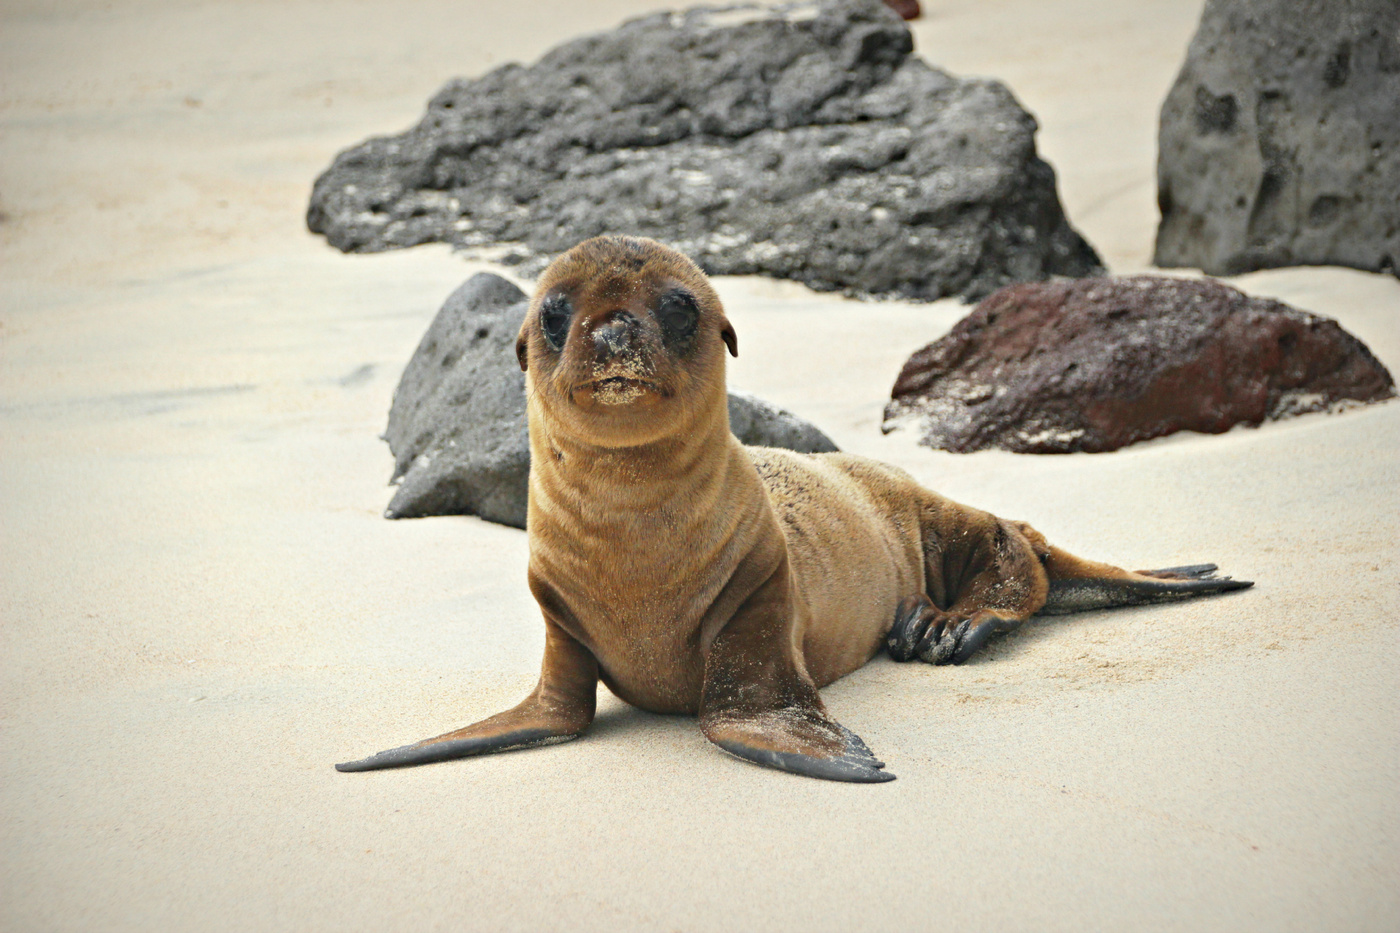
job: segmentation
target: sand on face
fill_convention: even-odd
[[[543,634],[525,585],[524,533],[468,518],[383,521],[391,456],[378,439],[398,375],[442,299],[476,269],[441,248],[347,258],[303,230],[308,186],[338,148],[409,125],[442,81],[520,59],[648,8],[647,3],[151,3],[8,3],[0,11],[0,743],[0,930],[432,929],[1394,929],[1400,922],[1399,404],[1207,437],[1179,436],[1100,456],[951,455],[921,449],[910,434],[879,435],[880,410],[903,358],[966,312],[962,305],[857,304],[785,283],[733,278],[716,282],[741,339],[730,382],[814,420],[845,449],[896,462],[947,495],[1035,524],[1064,547],[1138,567],[1213,560],[1258,586],[1229,598],[1037,622],[956,670],[878,661],[823,691],[833,714],[864,737],[901,779],[877,788],[805,780],[737,762],[707,744],[691,719],[644,715],[601,693],[599,721],[581,742],[406,771],[339,775],[330,763],[452,728],[513,704],[535,681]],[[1142,271],[1152,250],[1156,114],[1200,11],[1195,2],[931,3],[915,30],[920,53],[955,72],[1001,76],[1036,116],[1070,216],[1116,272]],[[1392,279],[1332,268],[1244,275],[1234,284],[1336,317],[1392,368],[1400,369],[1400,286]]]

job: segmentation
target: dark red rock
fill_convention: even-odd
[[[918,0],[884,0],[884,2],[896,12],[905,20],[913,20],[918,18],[921,14],[921,9]]]
[[[1005,287],[986,298],[944,337],[914,354],[901,371],[885,413],[884,431],[911,423],[920,426],[923,444],[960,453],[995,447],[1025,453],[1101,452],[1182,430],[1219,434],[1240,423],[1258,425],[1267,419],[1327,409],[1344,401],[1371,402],[1395,395],[1392,377],[1366,346],[1333,321],[1272,300],[1252,297],[1214,280],[1139,276],[1027,283]]]

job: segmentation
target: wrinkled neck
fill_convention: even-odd
[[[626,502],[629,509],[659,508],[685,491],[719,482],[730,469],[731,444],[736,444],[730,433],[727,406],[721,406],[715,416],[697,420],[684,430],[646,444],[624,447],[604,447],[557,430],[542,418],[533,419],[530,427],[531,469],[536,477],[558,491],[568,490],[588,501],[599,504],[611,501]]]

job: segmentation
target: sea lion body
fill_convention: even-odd
[[[782,551],[789,562],[792,636],[810,676],[819,688],[864,665],[880,649],[902,596],[924,589],[918,503],[881,496],[860,479],[886,469],[891,485],[903,472],[847,454],[798,454],[784,450],[742,447],[734,440],[715,496],[693,495],[686,510],[664,500],[588,525],[572,513],[562,522],[557,507],[532,509],[528,527],[541,530],[532,540],[531,573],[538,590],[548,586],[571,613],[569,632],[597,658],[601,679],[615,695],[640,708],[663,713],[698,713],[704,672],[703,644],[724,621],[738,592],[731,585],[755,555]],[[532,491],[531,501],[556,505],[549,493]]]
[[[925,590],[925,570],[920,519],[921,496],[899,494],[901,485],[918,486],[906,473],[875,461],[843,453],[804,455],[782,450],[755,448],[750,451],[784,535],[793,577],[794,619],[809,674],[820,688],[866,664],[884,645],[884,639],[902,597]]]
[[[532,461],[528,512],[529,586],[545,617],[546,647],[539,685],[518,707],[454,732],[336,767],[363,771],[573,739],[592,722],[598,679],[624,701],[653,712],[697,714],[705,736],[738,757],[796,773],[837,780],[875,782],[893,779],[861,740],[829,716],[816,689],[858,668],[884,647],[898,660],[961,663],[997,632],[1009,630],[1037,611],[1161,601],[1250,585],[1211,576],[1213,565],[1136,573],[1074,557],[1050,545],[1031,527],[954,503],[922,487],[902,470],[857,456],[743,447],[728,430],[724,352],[737,353],[737,339],[709,282],[690,260],[651,240],[604,236],[581,244],[552,263],[540,280],[516,348],[526,378]]]

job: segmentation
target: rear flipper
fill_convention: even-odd
[[[1107,567],[1101,575],[1064,577],[1057,576],[1052,569],[1047,599],[1039,614],[1049,615],[1123,606],[1152,604],[1226,592],[1251,587],[1254,583],[1214,575],[1217,568],[1213,563],[1132,572]]]
[[[1050,544],[1040,532],[1025,522],[1009,521],[959,504],[924,490],[920,518],[925,568],[924,591],[901,602],[886,640],[889,653],[897,662],[917,658],[934,664],[963,663],[995,634],[1013,630],[1036,613],[1054,614],[1118,606],[1150,604],[1243,589],[1253,583],[1216,577],[1213,563],[1135,572],[1078,557]]]
[[[1248,588],[1254,583],[1215,576],[1216,564],[1204,564],[1131,572],[1103,565],[1099,575],[1067,578],[1051,576],[1045,604],[1035,614],[1044,615],[1064,614],[1095,609],[1168,602]],[[904,599],[885,641],[891,658],[902,663],[916,658],[932,664],[961,664],[996,635],[1012,631],[1021,625],[1025,617],[1015,610],[978,609],[963,600],[950,611],[939,609],[923,594]]]

